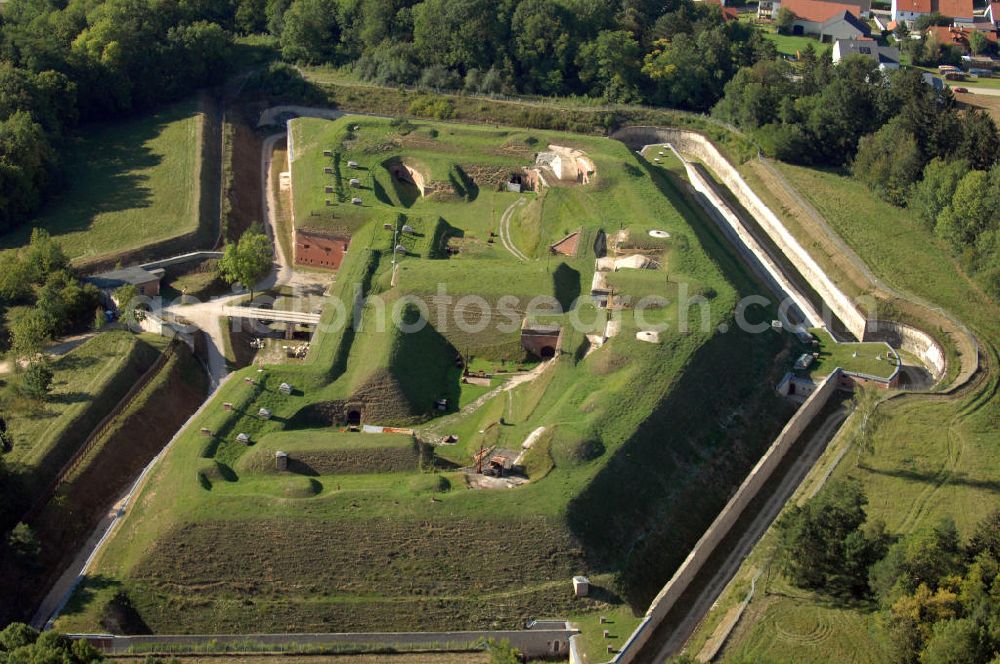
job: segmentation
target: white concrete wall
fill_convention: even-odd
[[[715,192],[714,188],[697,168],[678,154],[684,163],[689,179],[696,190],[706,198],[715,212],[724,233],[728,236],[733,245],[754,269],[754,271],[770,285],[780,297],[789,299],[794,302],[807,328],[824,326],[822,316],[812,305],[807,297],[802,293],[788,280],[783,271],[774,261],[746,228],[726,201]],[[782,320],[783,325],[790,326],[790,321]],[[595,272],[595,278],[601,273]]]
[[[678,150],[703,162],[730,190],[740,203],[754,218],[760,227],[791,262],[832,312],[858,340],[863,339],[867,322],[866,316],[845,293],[838,288],[809,254],[784,226],[775,213],[769,209],[743,179],[736,170],[707,138],[692,131],[672,128],[630,127],[619,130],[611,137],[631,144],[672,143]]]
[[[718,545],[724,539],[749,503],[753,500],[787,453],[837,390],[840,374],[839,368],[825,378],[784,427],[765,454],[750,472],[734,495],[699,540],[686,559],[652,602],[643,620],[613,660],[613,664],[626,664],[633,661],[656,628],[687,588]]]
[[[946,360],[942,346],[928,334],[907,324],[882,320],[873,320],[868,323],[866,334],[866,340],[884,341],[894,348],[899,348],[918,357],[931,370],[935,383],[943,377],[946,367]]]

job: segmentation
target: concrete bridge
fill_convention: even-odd
[[[233,318],[242,318],[260,321],[265,320],[286,323],[286,340],[293,337],[295,325],[317,326],[320,321],[321,314],[250,307],[223,306],[222,311],[223,315]]]

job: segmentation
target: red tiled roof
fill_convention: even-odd
[[[920,13],[931,13],[931,0],[897,0],[896,6],[898,11],[902,11]]]
[[[809,21],[823,22],[845,11],[849,12],[857,18],[860,14],[858,6],[822,0],[782,0],[780,7],[790,9],[798,19]]]
[[[968,39],[972,30],[963,27],[945,26],[932,26],[927,29],[926,35],[933,36],[937,44],[952,44],[958,46],[966,52],[970,49]],[[996,30],[990,31],[982,30],[981,32],[990,42],[997,43],[998,38]]]
[[[944,16],[954,18],[967,18],[971,19],[973,16],[973,4],[972,0],[932,0],[932,5],[934,9]]]

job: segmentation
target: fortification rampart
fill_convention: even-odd
[[[840,373],[838,369],[825,378],[787,423],[764,455],[750,472],[734,495],[698,541],[686,559],[652,602],[643,620],[611,662],[615,664],[626,664],[633,661],[659,624],[685,591],[719,544],[726,536],[748,506],[771,476],[789,450],[821,411],[838,388]]]
[[[760,199],[729,162],[707,138],[692,131],[670,128],[642,127],[628,127],[615,132],[611,137],[632,146],[637,146],[655,143],[670,143],[679,150],[703,162],[726,186],[778,248],[791,262],[829,309],[844,325],[847,330],[859,340],[863,339],[867,324],[867,317],[853,301],[837,287],[809,254],[784,226],[775,214]]]

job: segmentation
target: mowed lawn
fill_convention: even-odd
[[[88,127],[65,150],[63,164],[64,182],[35,219],[0,238],[0,249],[26,245],[33,227],[45,228],[58,240],[72,259],[79,261],[108,255],[179,236],[197,229],[199,218],[200,145],[203,128],[203,115],[196,100],[191,99],[165,108],[158,112],[111,124]]]

